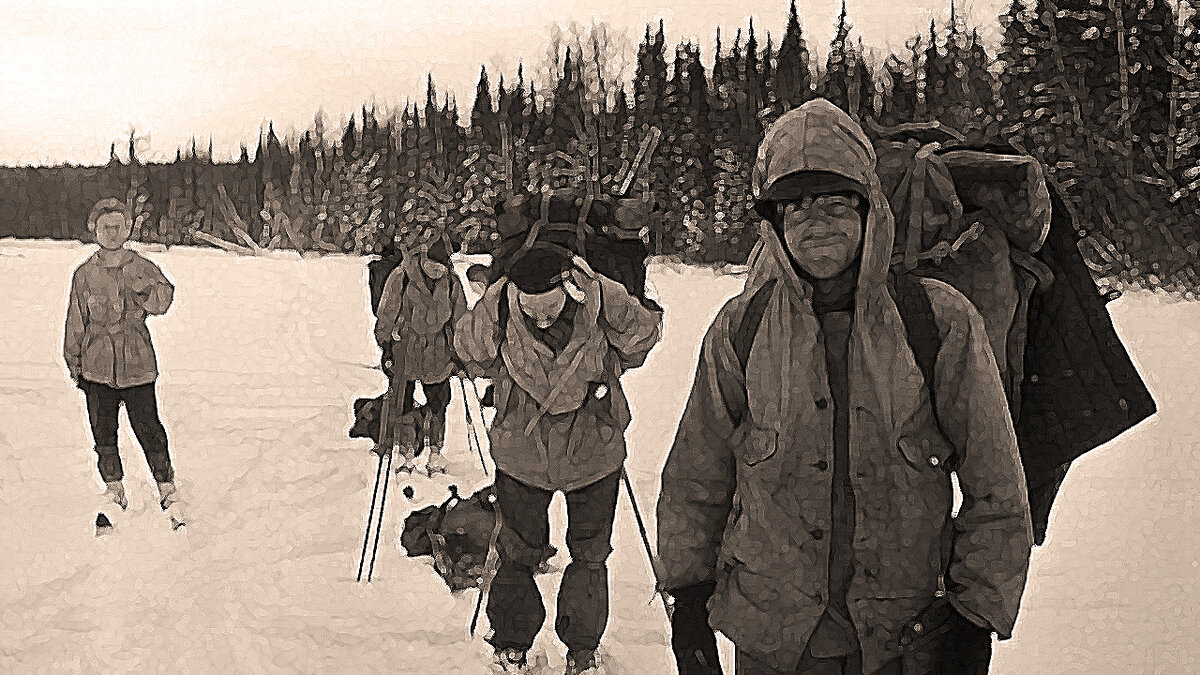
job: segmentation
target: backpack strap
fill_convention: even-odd
[[[733,391],[726,391],[722,388],[735,426],[739,426],[748,413],[748,395],[745,383],[745,377],[752,346],[764,315],[767,304],[772,296],[777,280],[771,278],[758,289],[747,304],[731,338],[732,345],[743,379],[742,386]]]
[[[940,341],[932,307],[928,294],[919,277],[912,274],[899,273],[891,275],[889,289],[905,327],[907,341],[922,374],[936,412],[936,403],[934,399],[934,368]]]
[[[901,273],[891,275],[889,287],[905,327],[906,339],[924,379],[936,417],[936,403],[934,383],[934,368],[940,341],[931,303],[920,278],[914,275]],[[752,346],[776,282],[772,279],[762,286],[749,301],[732,337],[733,347],[744,379]],[[747,398],[744,383],[742,390],[734,394],[737,404],[735,412],[744,411]]]

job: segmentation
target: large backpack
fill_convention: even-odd
[[[983,318],[1006,391],[1026,477],[1036,544],[1045,541],[1051,507],[1070,465],[1076,458],[1121,434],[1155,412],[1155,404],[1119,338],[1104,305],[1113,295],[1100,295],[1075,244],[1084,231],[1045,176],[1044,168],[1033,158],[1010,147],[967,144],[957,132],[935,123],[884,128],[868,124],[878,159],[877,172],[895,217],[896,233],[889,288],[906,326],[906,338],[928,383],[939,344],[924,288],[913,281],[924,276],[952,285],[973,303]],[[745,312],[746,356],[762,311],[752,299]]]
[[[500,522],[495,503],[493,486],[488,486],[467,497],[459,496],[455,485],[450,487],[451,495],[443,504],[417,510],[406,517],[401,534],[401,543],[409,557],[432,556],[435,569],[453,592],[479,586],[483,578],[490,548],[493,544]]]
[[[638,233],[626,231],[617,218],[618,200],[607,195],[593,196],[579,190],[561,189],[537,193],[517,192],[505,195],[496,205],[497,227],[501,240],[493,256],[490,281],[498,279],[518,260],[532,251],[546,251],[568,260],[575,255],[583,257],[595,271],[619,282],[635,297],[645,300],[646,262],[649,252]]]
[[[401,534],[401,544],[409,557],[431,556],[435,570],[453,592],[479,587],[487,572],[489,551],[495,546],[501,524],[500,516],[496,506],[494,485],[489,485],[466,497],[460,496],[455,485],[451,485],[449,498],[440,505],[432,505],[413,512],[406,517]],[[549,559],[558,553],[554,546],[546,545],[541,554],[537,572],[549,571]]]

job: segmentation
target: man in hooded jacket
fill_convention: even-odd
[[[981,316],[960,293],[940,281],[921,280],[941,341],[928,385],[906,339],[906,329],[887,287],[894,223],[875,171],[875,151],[855,121],[831,103],[816,99],[786,114],[767,130],[752,177],[757,210],[766,220],[744,292],[721,309],[704,340],[695,381],[663,473],[657,516],[661,587],[673,595],[672,642],[681,673],[720,673],[714,629],[735,642],[738,673],[984,673],[992,634],[1010,638],[1027,576],[1032,536],[1024,478],[1005,395]],[[952,518],[952,470],[964,495],[960,512]],[[750,304],[757,304],[761,322],[744,322]]]
[[[453,349],[454,321],[466,312],[467,304],[462,284],[454,273],[447,248],[434,245],[407,256],[387,277],[378,306],[375,336],[385,353],[391,353],[391,377],[400,378],[404,388],[399,417],[414,411],[415,383],[420,381],[426,398],[425,412],[430,449],[426,470],[430,473],[446,470],[442,451],[445,441],[446,415],[451,396],[449,377],[461,368],[457,365]],[[415,440],[409,437],[397,438],[403,459],[400,471],[412,471],[424,441],[420,432]],[[391,449],[381,438],[377,451],[385,452]],[[393,423],[393,428],[407,428]]]
[[[546,619],[545,607],[534,576],[549,541],[548,510],[555,492],[564,492],[568,513],[566,542],[572,560],[563,573],[557,600],[556,632],[567,647],[567,674],[590,672],[596,665],[595,653],[608,622],[608,560],[621,471],[626,457],[625,432],[632,418],[620,379],[624,371],[641,366],[660,337],[663,310],[632,295],[622,284],[594,271],[586,261],[537,248],[517,259],[458,322],[454,345],[469,374],[493,379],[496,415],[488,433],[496,471],[495,491],[503,523],[498,537],[499,565],[489,591],[486,613],[493,630],[490,640],[502,672],[528,672],[527,653]]]

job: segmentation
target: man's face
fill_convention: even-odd
[[[432,279],[440,279],[447,271],[446,266],[439,262],[433,260],[426,256],[422,256],[421,261],[421,266],[426,275]]]
[[[117,212],[103,213],[96,221],[95,230],[95,239],[102,248],[109,250],[116,250],[121,248],[129,238],[132,226],[124,214]]]
[[[788,251],[801,269],[816,279],[829,279],[844,271],[856,258],[863,236],[862,197],[856,194],[840,193],[810,196],[781,204],[783,234]]]
[[[537,325],[545,327],[552,323],[563,310],[566,298],[566,293],[563,287],[559,285],[548,291],[541,293],[533,293],[519,292],[518,301],[521,311],[534,320]]]

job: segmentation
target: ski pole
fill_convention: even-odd
[[[659,588],[659,577],[656,560],[649,541],[647,533],[630,479],[626,469],[622,466],[621,473],[635,517],[646,553],[650,564],[655,583],[656,591],[662,599],[669,621],[671,617],[672,602],[666,592]]]
[[[463,376],[457,378],[460,385],[460,390],[462,394],[464,410],[468,427],[468,444],[471,445],[472,437],[474,440],[474,446],[478,454],[485,477],[490,475],[489,474],[483,454],[482,448],[467,398],[466,389]]]
[[[384,456],[381,452],[378,458],[377,471],[367,524],[365,529],[363,546],[360,558],[356,582],[361,582],[363,569],[366,559],[366,555],[368,544],[370,537],[371,526],[373,522],[381,477],[384,461]]]
[[[390,423],[392,398],[395,390],[394,378],[388,382],[388,387],[381,401],[378,431],[377,447],[381,449],[386,445],[390,468],[392,448]],[[374,519],[381,474],[384,462],[384,453],[380,451],[379,456],[376,479],[364,538],[364,542],[356,581],[361,582],[362,570],[366,557],[366,552],[370,536],[371,525]]]
[[[488,496],[488,501],[493,505],[495,516],[495,523],[490,542],[488,555],[485,561],[484,571],[485,577],[481,581],[480,588],[469,629],[470,635],[474,637],[484,599],[489,590],[500,563],[498,545],[498,540],[502,527],[502,517],[497,497],[494,493]]]
[[[398,387],[399,379],[394,375],[390,380],[382,402],[379,426],[379,445],[387,448],[387,466],[384,471],[383,484],[383,495],[376,524],[376,531],[370,566],[368,570],[367,581],[371,582],[379,541],[379,536],[383,520],[394,452],[393,432],[391,422],[393,400],[399,392]],[[367,529],[369,534],[371,522],[369,517]],[[374,514],[374,496],[372,502],[372,517]],[[380,454],[380,465],[383,465],[383,455]],[[365,555],[366,540],[364,540],[364,557]],[[378,490],[378,477],[376,488]]]
[[[381,530],[386,510],[386,501],[390,479],[393,452],[389,452],[387,456],[388,460],[384,476],[383,490],[378,519],[376,525],[375,542],[373,547],[370,565],[368,570],[367,583],[371,582],[375,562],[380,538]]]

